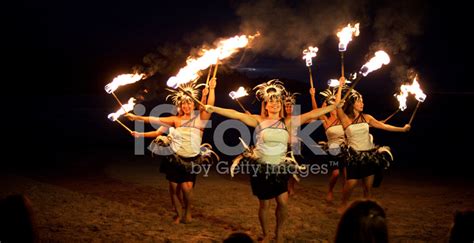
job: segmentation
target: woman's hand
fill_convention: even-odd
[[[203,89],[202,92],[202,96],[207,96],[209,92],[209,90],[207,87]]]
[[[136,138],[140,138],[141,137],[141,133],[139,132],[133,131],[132,130],[131,135]]]
[[[215,89],[216,85],[216,78],[214,77],[210,79],[209,84],[209,88],[211,89]]]
[[[310,87],[309,92],[311,96],[315,96],[316,93],[315,88],[311,88]]]
[[[407,132],[411,129],[411,125],[410,124],[406,124],[403,128],[404,133],[405,132]]]
[[[137,116],[131,113],[126,113],[124,116],[130,120],[133,121],[137,119]]]

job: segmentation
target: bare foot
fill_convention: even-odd
[[[331,192],[328,192],[326,199],[327,202],[331,202],[335,199],[334,198],[332,190]]]
[[[341,214],[341,216],[344,212],[346,208],[346,206],[347,205],[343,204],[337,209],[338,214]]]
[[[264,235],[264,236],[258,238],[258,241],[264,243],[269,243],[270,241],[270,237],[268,235]]]
[[[190,214],[188,215],[186,215],[184,220],[184,224],[185,222],[187,224],[192,222],[192,218]]]
[[[173,224],[180,224],[180,216],[176,215],[173,220]]]
[[[284,238],[283,235],[276,235],[276,238],[275,239],[277,243],[283,243],[284,242]]]

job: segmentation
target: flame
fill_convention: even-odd
[[[116,121],[121,115],[125,114],[125,110],[127,112],[132,111],[135,105],[135,98],[130,98],[128,101],[128,103],[123,105],[121,108],[114,113],[110,113],[108,116],[108,120],[109,119],[112,121]]]
[[[352,36],[357,36],[360,34],[359,27],[359,23],[358,23],[353,26],[352,28],[350,23],[339,32],[338,31],[337,35],[339,38],[339,52],[346,51],[348,43],[352,40]]]
[[[338,79],[329,79],[328,82],[328,86],[331,87],[338,87],[340,82],[339,81]],[[345,82],[347,84],[352,82],[346,79]]]
[[[375,54],[375,56],[369,60],[370,61],[365,64],[364,64],[359,72],[364,76],[367,76],[367,74],[382,67],[382,65],[388,65],[386,64],[390,63],[390,58],[386,52],[382,51],[377,51]]]
[[[426,98],[426,94],[424,94],[420,87],[419,83],[417,82],[416,77],[415,77],[413,81],[412,88],[410,92],[415,95],[415,99],[421,102],[424,102]]]
[[[316,57],[318,49],[319,48],[315,47],[309,46],[307,50],[306,48],[303,52],[303,59],[306,60],[306,66],[308,66],[308,67],[312,65],[312,58],[315,57]]]
[[[106,85],[105,88],[106,92],[110,94],[111,93],[115,91],[118,87],[129,84],[134,83],[140,80],[144,77],[144,74],[123,74],[114,78],[112,82]]]
[[[239,87],[237,91],[231,91],[229,94],[229,95],[232,99],[236,99],[242,97],[249,95],[248,94],[245,88],[243,87]]]
[[[207,68],[211,65],[216,63],[218,60],[222,60],[229,57],[233,54],[238,51],[239,48],[242,48],[248,45],[249,41],[258,36],[259,36],[259,32],[256,35],[252,36],[241,35],[219,41],[216,45],[217,47],[213,49],[202,49],[200,56],[196,58],[188,57],[187,62],[186,60],[187,65],[179,70],[178,74],[169,78],[167,82],[167,86],[175,88],[180,85],[191,81],[199,78],[199,71]]]
[[[424,94],[420,87],[419,83],[417,82],[417,78],[415,77],[412,84],[410,85],[405,84],[400,86],[400,93],[397,95],[395,95],[396,97],[399,102],[399,109],[402,111],[406,109],[407,108],[406,101],[407,103],[407,98],[410,93],[415,95],[415,99],[419,101],[419,102],[423,102],[426,98],[426,94]]]

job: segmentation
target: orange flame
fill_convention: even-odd
[[[110,94],[111,93],[115,91],[118,87],[129,84],[134,83],[140,80],[144,77],[144,74],[122,74],[113,79],[113,81],[105,86],[105,88],[106,92]]]
[[[307,50],[306,48],[303,52],[303,59],[306,60],[306,66],[308,66],[308,67],[312,65],[312,58],[315,57],[316,57],[318,49],[319,48],[315,47],[309,46]]]
[[[397,99],[399,102],[399,109],[402,111],[406,109],[407,108],[406,101],[407,103],[407,98],[409,94],[413,94],[415,95],[415,99],[419,101],[419,102],[423,102],[426,98],[426,94],[424,94],[420,87],[420,86],[415,77],[412,84],[410,85],[404,84],[406,85],[401,85],[400,89],[400,93],[397,95],[395,95]]]
[[[202,49],[200,57],[194,58],[188,56],[187,65],[179,70],[178,74],[169,78],[167,82],[167,86],[175,88],[182,84],[187,83],[198,78],[199,78],[199,71],[207,68],[211,65],[216,63],[218,60],[222,60],[229,57],[233,54],[238,51],[239,48],[242,48],[248,45],[249,41],[258,36],[259,36],[259,32],[256,35],[252,36],[241,35],[219,41],[216,45],[217,47],[213,49]]]
[[[370,59],[367,63],[363,65],[360,71],[360,72],[363,76],[367,76],[367,74],[382,67],[382,65],[388,65],[386,64],[390,63],[390,58],[386,52],[382,51],[377,51],[374,57]]]
[[[249,95],[248,94],[245,88],[243,87],[239,87],[237,91],[231,91],[229,94],[229,95],[232,99],[236,99],[242,97]]]
[[[111,113],[108,115],[108,119],[112,120],[110,121],[115,121],[121,116],[126,113],[125,112],[125,111],[127,112],[132,111],[135,105],[135,98],[130,98],[128,101],[128,103],[123,105],[123,106],[114,113]]]
[[[339,51],[341,52],[346,51],[348,43],[352,40],[352,36],[357,36],[360,34],[359,27],[359,23],[358,23],[353,26],[352,28],[350,23],[339,32],[338,31],[337,35],[339,38]]]

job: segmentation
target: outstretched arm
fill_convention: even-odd
[[[132,131],[131,135],[137,138],[142,137],[152,137],[154,138],[159,136],[168,130],[168,127],[164,126],[160,126],[160,128],[155,131],[147,132],[140,132]]]
[[[176,118],[176,116],[164,117],[160,117],[142,116],[138,116],[131,113],[128,113],[123,116],[127,117],[130,120],[134,121],[135,120],[139,120],[143,121],[147,123],[151,123],[156,124],[167,126],[174,126]]]
[[[247,125],[252,127],[256,127],[258,124],[258,119],[256,115],[251,115],[244,113],[239,112],[235,110],[217,107],[216,106],[206,105],[206,111],[210,113],[214,112],[223,116],[233,119],[239,120],[246,124]]]
[[[320,116],[332,111],[333,110],[336,108],[336,105],[332,104],[334,105],[330,105],[323,108],[315,109],[311,111],[292,118],[292,126],[299,126],[303,124],[312,119],[318,119]]]
[[[370,125],[376,128],[388,131],[395,132],[407,132],[410,130],[411,126],[408,124],[407,124],[403,127],[398,127],[383,123],[384,122],[379,121],[372,116],[367,114],[364,114],[365,118],[369,124]]]

